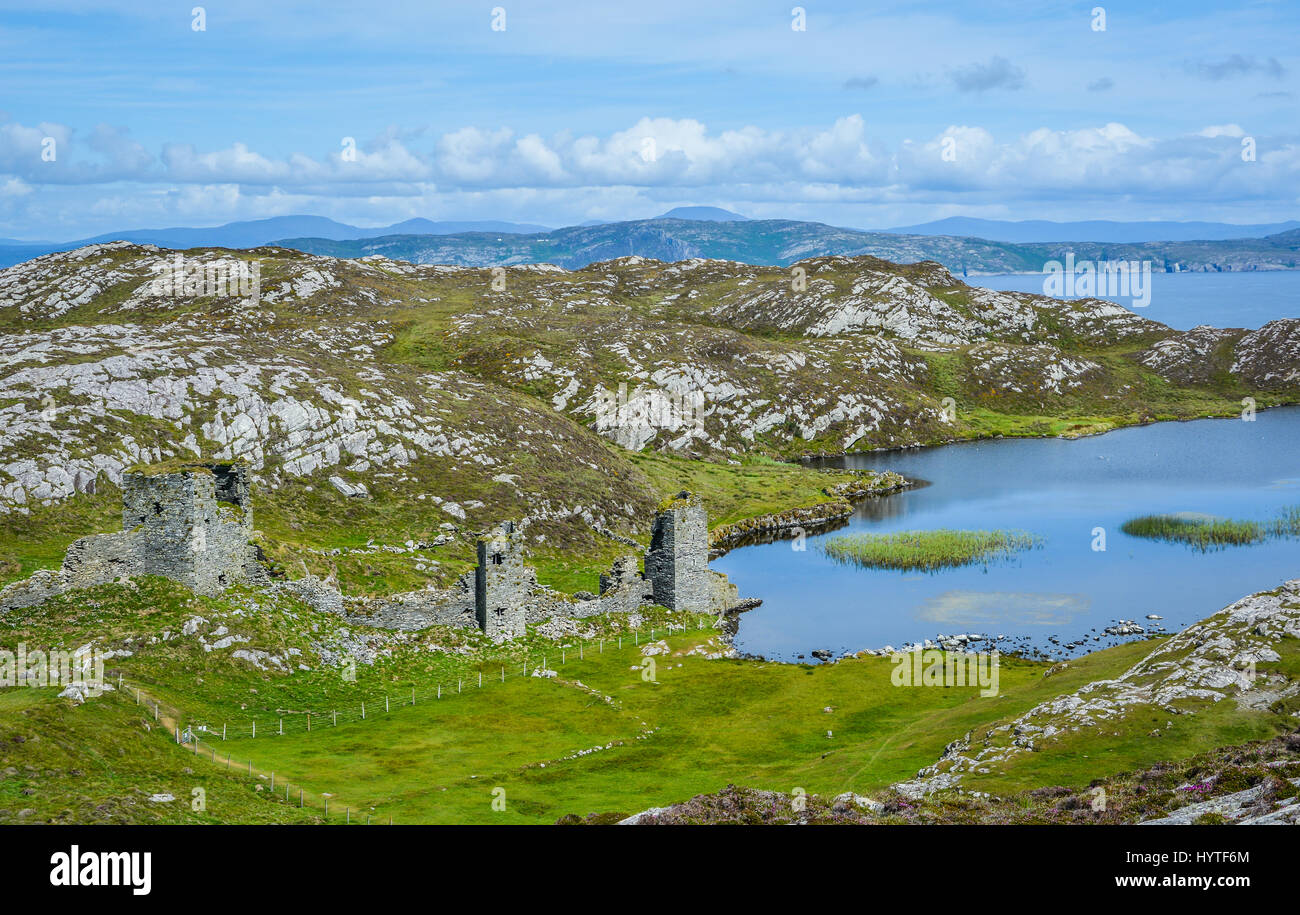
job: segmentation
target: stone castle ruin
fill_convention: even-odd
[[[59,593],[142,575],[155,575],[178,581],[200,595],[216,595],[234,583],[266,583],[267,577],[252,541],[253,525],[247,465],[212,463],[154,467],[125,472],[122,476],[122,531],[79,538],[69,546],[60,571],[44,571],[0,591],[0,612],[16,607],[31,606]]]
[[[499,641],[524,635],[526,626],[554,618],[576,619],[611,613],[630,613],[655,604],[677,611],[722,614],[755,606],[758,601],[739,602],[736,587],[722,574],[708,569],[708,518],[698,498],[683,492],[660,508],[653,522],[651,545],[644,558],[645,574],[635,553],[619,557],[600,579],[600,593],[565,595],[538,584],[535,570],[524,563],[522,529],[508,521],[477,540],[477,568],[461,578],[458,588],[410,592],[368,601],[349,601],[319,579],[311,577],[283,584],[315,607],[373,627],[413,630],[439,625],[477,628]]]
[[[636,554],[620,557],[600,580],[600,593],[569,596],[539,585],[535,570],[524,563],[522,529],[508,521],[477,540],[477,567],[450,589],[430,589],[374,599],[345,598],[331,583],[312,576],[294,581],[271,581],[255,544],[247,465],[239,463],[194,463],[138,469],[122,474],[123,531],[80,538],[69,546],[61,570],[39,572],[0,591],[0,611],[35,605],[62,592],[144,575],[167,577],[202,595],[217,595],[235,583],[286,589],[320,611],[334,613],[361,624],[393,629],[421,629],[436,625],[476,628],[498,641],[524,636],[526,626],[551,618],[580,618],[609,613],[631,613],[652,603],[677,611],[721,614],[755,605],[755,601],[737,602],[737,590],[724,575],[708,569],[708,520],[700,500],[685,491],[663,505],[656,515],[642,574]]]

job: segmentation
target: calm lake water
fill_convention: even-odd
[[[788,661],[815,649],[862,650],[958,633],[1007,634],[1003,649],[1015,642],[1053,650],[1049,635],[1064,643],[1087,637],[1087,650],[1115,642],[1100,631],[1122,618],[1148,626],[1147,613],[1164,617],[1160,624],[1173,631],[1210,614],[1241,597],[1300,576],[1300,539],[1280,540],[1204,553],[1190,547],[1129,537],[1119,529],[1126,519],[1150,513],[1194,512],[1240,519],[1271,520],[1286,506],[1300,505],[1300,406],[1260,412],[1254,422],[1225,419],[1135,427],[1083,439],[1001,440],[828,459],[821,465],[895,470],[929,485],[862,503],[846,528],[808,537],[802,552],[786,541],[740,548],[711,563],[739,586],[741,597],[762,597],[764,606],[742,615],[736,643],[741,651]],[[965,567],[929,574],[868,569],[834,563],[818,547],[825,538],[850,531],[881,532],[935,528],[1021,529],[1043,537],[1044,545],[998,565]],[[1105,552],[1092,549],[1098,527],[1106,532]]]
[[[1300,270],[1233,273],[1153,273],[1150,305],[1133,309],[1136,313],[1178,329],[1187,329],[1202,324],[1224,327],[1257,328],[1274,319],[1300,317]],[[970,284],[998,290],[1042,293],[1044,277],[1040,275],[1005,275],[970,277],[965,280]],[[1131,299],[1103,296],[1130,308]]]

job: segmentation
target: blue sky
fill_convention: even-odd
[[[680,204],[717,204],[751,216],[803,218],[872,229],[959,214],[995,218],[1284,220],[1300,214],[1300,7],[1294,0],[1235,3],[1160,2],[804,3],[806,30],[792,29],[794,2],[386,2],[359,3],[217,0],[202,3],[205,30],[194,30],[194,0],[122,4],[43,1],[40,9],[0,0],[0,237],[64,239],[125,228],[202,224],[310,212],[368,226],[410,218],[519,220],[559,226],[589,219],[641,218]],[[504,30],[494,29],[494,6],[505,9]],[[1097,6],[1105,9],[1105,31],[1095,29]],[[355,139],[356,156],[344,155],[346,136]]]

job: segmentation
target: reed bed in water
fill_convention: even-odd
[[[824,552],[834,560],[874,568],[930,571],[1004,559],[1015,553],[1041,546],[1042,539],[1025,531],[1003,530],[966,530],[938,529],[877,534],[848,534],[827,539],[822,546]]]
[[[1120,529],[1133,536],[1191,545],[1202,550],[1259,543],[1271,537],[1300,537],[1300,505],[1284,508],[1276,519],[1268,522],[1245,521],[1207,517],[1189,517],[1181,515],[1150,515],[1138,517],[1125,522]]]
[[[1185,543],[1203,550],[1232,545],[1244,545],[1263,541],[1266,536],[1265,526],[1257,522],[1222,519],[1198,519],[1169,515],[1147,515],[1125,521],[1121,528],[1123,532],[1132,536],[1164,541]]]

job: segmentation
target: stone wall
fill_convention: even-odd
[[[260,580],[262,572],[250,543],[253,527],[246,472],[242,465],[200,465],[169,472],[125,473],[122,478],[124,531],[130,536],[114,544],[130,551],[136,569],[131,574],[157,575],[177,580],[200,594],[217,594],[233,583]],[[74,575],[81,556],[70,551]],[[102,549],[90,550],[92,556],[102,553]]]
[[[360,624],[392,629],[415,630],[437,625],[478,628],[497,640],[522,637],[526,627],[553,618],[583,618],[612,613],[631,614],[654,603],[685,612],[724,613],[753,606],[755,602],[739,602],[737,588],[722,574],[708,569],[708,519],[698,499],[684,492],[665,507],[655,519],[651,547],[645,558],[646,574],[641,574],[636,554],[622,555],[600,579],[600,595],[565,595],[538,584],[536,572],[524,563],[522,533],[509,521],[477,541],[477,569],[463,577],[458,589],[416,591],[370,600],[348,600],[339,595],[324,602],[314,592],[318,585],[285,584],[301,591],[312,603]]]
[[[502,526],[477,542],[477,564],[475,584],[475,607],[477,624],[481,630],[496,640],[520,637],[525,634],[527,608],[537,587],[536,572],[523,562],[522,539],[513,522],[505,522]]]
[[[0,616],[10,610],[39,605],[45,601],[62,593],[66,590],[62,573],[54,570],[38,570],[29,578],[12,583],[0,590]]]
[[[351,604],[348,618],[367,625],[400,630],[419,630],[434,625],[470,628],[478,627],[475,596],[469,586],[458,589],[433,589],[398,594],[365,602],[364,607]]]
[[[435,625],[479,629],[497,641],[524,636],[527,626],[555,617],[581,618],[613,613],[629,614],[653,604],[685,612],[723,613],[738,608],[737,590],[724,575],[708,569],[708,520],[700,500],[683,491],[655,517],[643,575],[636,554],[622,555],[600,579],[600,594],[571,597],[538,585],[536,572],[524,562],[522,533],[509,521],[477,541],[477,567],[453,588],[408,592],[375,599],[345,598],[333,583],[312,576],[271,585],[252,545],[253,527],[247,472],[243,465],[188,465],[175,470],[123,474],[123,532],[81,538],[68,548],[62,571],[41,573],[0,591],[0,610],[33,605],[67,589],[87,587],[135,575],[158,575],[179,581],[197,593],[214,594],[237,582],[264,584],[294,594],[316,610],[337,615],[357,624],[396,630],[420,630]]]
[[[653,523],[650,548],[645,557],[645,577],[652,584],[654,602],[670,609],[694,612],[709,612],[715,608],[714,584],[708,565],[708,533],[707,514],[698,498],[686,492],[682,492],[658,512]]]
[[[252,543],[253,523],[246,466],[242,464],[193,464],[177,466],[174,470],[152,469],[124,473],[121,478],[123,531],[80,538],[68,546],[60,572],[43,575],[39,583],[18,583],[0,592],[0,611],[39,602],[34,597],[102,584],[137,575],[155,575],[178,581],[199,594],[216,595],[234,583],[266,584],[266,575]]]

